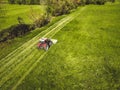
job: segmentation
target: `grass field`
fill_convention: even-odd
[[[120,88],[120,34],[120,12],[119,3],[115,4],[108,4],[104,6],[91,5],[83,7],[78,8],[76,11],[69,15],[52,25],[47,29],[40,33],[30,40],[12,52],[7,56],[0,60],[0,89],[3,90],[9,90],[7,89],[13,90],[17,89],[18,90],[119,90]],[[45,52],[41,50],[37,50],[36,47],[37,40],[43,36],[50,37],[58,39],[58,43],[50,48],[49,51]]]
[[[10,27],[11,25],[18,24],[18,19],[17,21],[18,17],[21,17],[23,19],[24,23],[28,23],[27,24],[33,23],[33,20],[31,18],[32,14],[31,16],[31,12],[35,12],[36,16],[40,15],[44,13],[44,7],[39,5],[14,5],[7,4],[3,5],[4,12],[5,14],[4,18],[0,18],[0,30]]]

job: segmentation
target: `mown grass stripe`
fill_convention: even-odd
[[[37,59],[37,60],[28,70],[20,79],[12,89],[12,90],[16,90],[17,87],[20,83],[21,85],[21,83],[24,79],[31,71],[37,64],[41,59],[45,56],[46,52],[42,55],[41,55],[39,59]]]
[[[0,87],[2,87],[2,85],[4,85],[5,82],[8,81],[10,78],[16,79],[17,76],[22,75],[22,72],[24,72],[25,73],[27,70],[34,63],[34,57],[39,57],[41,53],[38,53],[37,50],[36,51],[35,50],[33,51],[34,54],[32,54],[32,59],[31,56],[28,56],[25,60],[22,61],[20,64],[19,64],[14,68],[15,69],[11,71],[1,79],[1,81],[0,81]],[[14,74],[14,77],[13,77]],[[23,71],[21,72],[21,71]],[[19,74],[20,73],[20,74]]]

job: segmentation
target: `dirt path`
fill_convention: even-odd
[[[13,82],[13,84],[10,83],[7,85],[8,87],[12,85],[12,90],[15,90],[22,82],[25,78],[34,68],[37,64],[37,62],[39,62],[44,56],[47,52],[39,51],[35,48],[37,42],[40,37],[50,37],[48,38],[52,37],[58,32],[68,23],[71,21],[80,14],[80,11],[81,12],[86,8],[82,8],[79,12],[75,12],[73,14],[69,15],[66,17],[62,19],[53,25],[49,27],[49,28],[45,30],[41,33],[37,35],[33,38],[21,46],[17,49],[12,52],[7,56],[0,61],[0,87],[4,87],[6,82],[10,82],[11,79]]]

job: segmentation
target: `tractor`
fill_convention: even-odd
[[[46,38],[41,38],[40,40],[39,38],[38,49],[44,49],[46,51],[50,48],[53,43],[50,39]]]

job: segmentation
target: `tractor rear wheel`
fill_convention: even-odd
[[[47,46],[44,48],[46,52],[49,48],[49,45],[45,45]]]
[[[49,47],[53,44],[51,40],[49,43]]]

